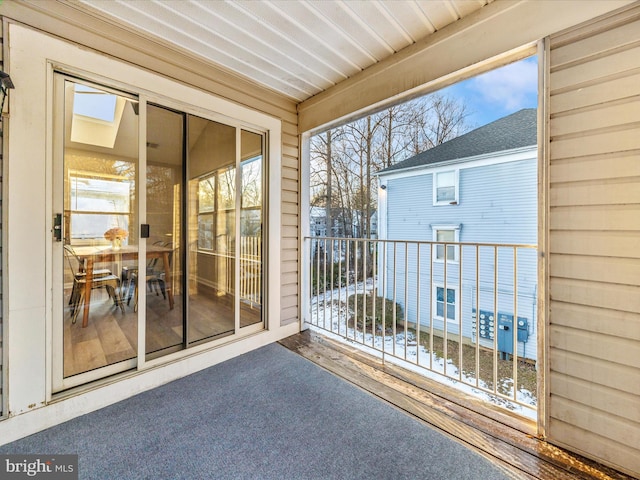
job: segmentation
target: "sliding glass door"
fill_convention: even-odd
[[[236,195],[236,129],[231,126],[189,115],[188,122],[189,140],[188,145],[189,203],[188,229],[190,238],[188,259],[189,275],[188,314],[189,318],[188,341],[192,343],[235,333],[235,267],[236,233],[235,199]]]
[[[137,302],[141,292],[145,297],[145,338],[147,359],[151,359],[183,349],[185,341],[184,293],[183,288],[184,266],[184,229],[183,225],[185,150],[185,114],[155,105],[147,104],[146,177],[146,251],[145,274],[144,284],[136,281],[129,292]]]
[[[222,342],[263,329],[264,272],[265,134],[169,108],[123,92],[58,73],[53,77],[56,96],[54,126],[54,239],[53,244],[54,308],[53,391],[58,391],[111,375],[207,342]],[[146,147],[138,140],[145,135]]]
[[[136,363],[138,340],[138,316],[135,310],[126,308],[123,298],[123,272],[128,264],[137,261],[139,229],[137,202],[139,180],[139,119],[137,98],[128,94],[60,75],[55,76],[56,108],[54,150],[54,284],[58,293],[54,304],[61,317],[54,323],[54,389],[66,388],[134,367]]]
[[[240,215],[239,236],[240,240],[239,253],[239,292],[240,324],[241,328],[252,325],[261,324],[263,307],[263,266],[264,182],[263,174],[264,170],[264,140],[262,135],[241,129],[240,182],[240,195],[241,199],[239,203]]]
[[[262,214],[263,196],[263,135],[249,132],[198,117],[188,116],[189,143],[188,234],[190,239],[188,261],[189,280],[188,309],[188,343],[197,343],[209,339],[232,335],[241,329],[253,325],[263,326],[262,313],[262,274],[263,222]]]

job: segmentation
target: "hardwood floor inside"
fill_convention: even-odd
[[[535,437],[535,425],[499,409],[490,407],[479,400],[413,372],[383,361],[346,344],[335,341],[311,331],[307,330],[282,340],[279,343],[329,371],[380,398],[464,444],[490,460],[508,476],[515,479],[565,480],[585,479],[600,480],[632,480],[632,477],[550,444]]]
[[[137,354],[137,330],[138,314],[134,310],[134,298],[127,305],[127,299],[124,294],[124,315],[104,288],[92,291],[89,319],[87,327],[82,328],[82,312],[75,323],[72,323],[70,305],[65,309],[64,320],[64,376],[68,377],[127,360],[135,358]],[[168,301],[160,293],[150,292],[146,298],[146,350],[148,358],[153,358],[182,349],[184,345],[183,306],[183,295],[174,295],[174,308],[170,310]],[[221,297],[204,293],[189,297],[188,323],[190,344],[220,338],[234,333],[234,311],[229,296]],[[241,327],[261,322],[261,309],[241,303],[241,311],[240,315]],[[67,292],[67,300],[71,292]]]

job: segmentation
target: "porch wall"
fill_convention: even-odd
[[[539,239],[543,265],[544,311],[539,359],[547,363],[545,385],[548,402],[539,406],[539,428],[548,440],[638,476],[640,471],[640,270],[640,184],[640,96],[640,2],[593,1],[581,2],[557,1],[495,2],[390,58],[299,105],[301,133],[343,123],[369,109],[381,108],[415,95],[432,91],[523,54],[522,46],[552,36],[549,113],[544,119],[545,128],[550,126],[550,136],[541,142],[542,151],[551,151],[541,191],[548,196]]]
[[[2,137],[0,134],[0,417],[3,416],[4,408],[4,393],[3,386],[6,382],[5,373],[3,366],[4,360],[3,337],[3,265],[2,258],[3,260],[2,250],[4,243],[4,234],[3,225],[4,217],[3,212],[2,197],[3,177],[2,179],[3,165],[3,144]],[[4,71],[4,66],[3,49],[0,47],[0,70]],[[0,46],[2,43],[2,26],[0,23]],[[0,124],[0,130],[4,129],[5,123],[3,120]]]
[[[640,5],[632,10],[552,37],[550,43],[549,133],[550,139],[548,220],[549,224],[549,304],[548,309],[549,389],[547,434],[554,441],[640,475],[640,141]]]
[[[257,85],[232,73],[215,67],[176,49],[150,41],[106,22],[79,12],[71,5],[54,2],[27,1],[18,3],[12,0],[7,0],[0,4],[0,15],[89,48],[191,85],[282,120],[282,157],[281,180],[282,189],[281,216],[282,231],[281,252],[281,313],[279,319],[266,319],[282,326],[296,323],[299,317],[298,298],[298,242],[299,148],[296,104],[292,100]]]
[[[5,35],[3,54],[9,55],[9,33],[18,24],[64,41],[83,50],[107,57],[105,62],[136,66],[137,71],[145,70],[187,86],[201,97],[210,96],[213,104],[232,102],[267,117],[281,143],[274,151],[280,150],[277,180],[269,183],[282,186],[278,189],[280,218],[270,220],[272,225],[279,223],[280,238],[271,247],[272,255],[264,260],[279,259],[271,271],[279,271],[279,281],[270,281],[264,299],[275,295],[267,310],[268,331],[232,342],[169,362],[161,368],[150,368],[119,380],[89,386],[76,394],[49,401],[51,395],[47,367],[50,351],[46,321],[48,292],[45,285],[47,262],[43,261],[50,234],[46,229],[46,221],[39,224],[38,234],[29,237],[39,254],[26,258],[27,246],[16,242],[21,248],[11,252],[12,262],[5,266],[5,299],[3,308],[5,321],[5,365],[12,365],[12,377],[4,376],[5,404],[0,423],[0,445],[115,402],[268,344],[299,331],[298,290],[298,172],[299,163],[296,104],[289,99],[175,49],[143,38],[96,18],[79,12],[70,4],[52,1],[40,2],[4,0],[0,5]],[[19,215],[31,209],[37,212],[32,218],[50,219],[45,210],[46,189],[38,188],[31,192],[18,188],[27,181],[16,173],[32,173],[37,178],[30,183],[45,185],[45,169],[36,161],[37,168],[29,172],[27,167],[11,169],[11,180],[16,186],[12,191],[15,209],[13,221],[18,223]],[[29,88],[35,88],[41,95],[43,84],[32,85],[24,78],[16,86],[15,103],[25,107],[14,111],[14,126],[29,116]],[[19,295],[26,280],[16,271],[21,259],[33,262],[26,271],[39,272],[32,281],[31,299]],[[41,132],[45,124],[41,111],[43,103],[38,100],[33,130]],[[29,58],[27,49],[12,48],[12,60]],[[8,219],[4,224],[3,238],[8,246]],[[9,314],[9,291],[14,295],[13,308]],[[8,267],[13,264],[12,282],[9,286]],[[19,154],[15,154],[11,166],[18,165]],[[18,229],[13,229],[13,238],[21,238]],[[5,114],[3,128],[7,128],[9,116]],[[43,51],[47,43],[37,43]],[[3,171],[8,175],[8,160]],[[13,329],[8,328],[9,318]]]

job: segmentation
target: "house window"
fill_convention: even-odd
[[[458,176],[456,170],[451,170],[447,171],[437,172],[433,175],[433,180],[434,184],[433,189],[434,193],[433,202],[434,205],[446,205],[457,204],[458,198]]]
[[[459,235],[460,225],[432,225],[433,233],[433,241],[437,242],[434,246],[434,260],[442,262],[445,260],[445,252],[446,254],[446,260],[449,262],[457,262],[459,247],[456,245],[450,245],[449,243],[459,242]]]
[[[198,245],[199,249],[209,250],[213,250],[213,240],[214,236],[213,225],[213,220],[215,209],[215,176],[214,175],[201,179],[198,184]]]
[[[447,288],[440,286],[435,286],[435,313],[436,318],[442,319],[446,318],[447,321],[457,322],[457,292],[455,288]]]
[[[233,250],[235,203],[235,167],[226,167],[206,177],[201,178],[198,183],[198,249],[203,250],[214,250],[220,253],[226,253]]]
[[[107,242],[104,238],[104,233],[111,228],[116,227],[129,231],[131,211],[132,183],[128,178],[105,174],[101,176],[87,172],[69,171],[68,177],[69,207],[68,217],[69,223],[65,231],[70,235],[69,242],[77,245],[90,241]]]

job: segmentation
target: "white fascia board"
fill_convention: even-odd
[[[373,173],[380,178],[381,183],[390,180],[418,175],[428,174],[452,167],[453,166],[457,169],[464,169],[525,160],[537,160],[537,145],[524,147],[485,154],[469,157],[453,159],[432,164],[416,166],[382,173]]]

